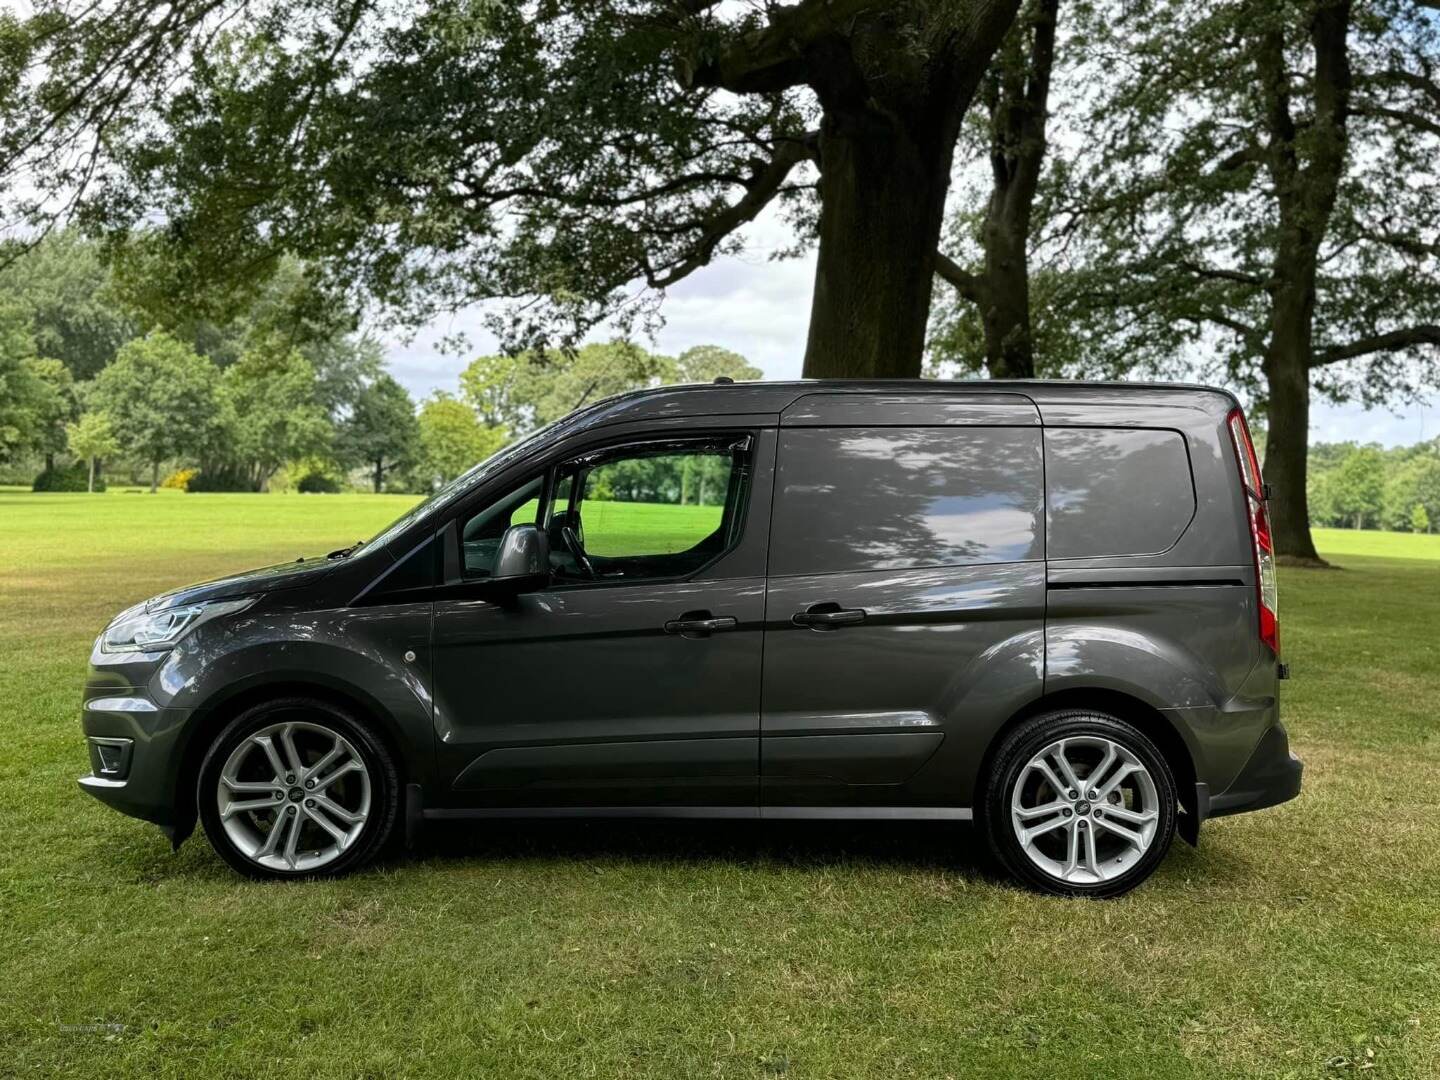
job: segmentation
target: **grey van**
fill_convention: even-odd
[[[1001,865],[1027,886],[1058,894],[1113,897],[1147,878],[1177,833],[1193,844],[1206,818],[1273,806],[1299,793],[1301,771],[1278,715],[1279,634],[1265,489],[1241,409],[1227,392],[1199,387],[1069,383],[809,382],[672,387],[624,395],[589,407],[503,450],[356,547],[157,596],[117,615],[95,643],[82,711],[92,769],[80,786],[114,808],[161,825],[178,846],[200,821],[220,856],[254,877],[326,876],[356,869],[430,820],[597,817],[974,821]]]

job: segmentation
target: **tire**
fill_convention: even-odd
[[[1156,745],[1136,726],[1096,710],[1072,709],[1043,714],[1025,721],[1003,739],[995,755],[980,805],[980,826],[997,861],[1015,878],[1032,889],[1060,896],[1110,898],[1122,895],[1145,881],[1162,861],[1173,839],[1177,812],[1176,787],[1171,769]],[[1096,771],[1104,772],[1094,789],[1087,783]],[[1056,753],[1057,748],[1065,754],[1066,774]],[[1082,782],[1078,788],[1070,786],[1071,777]],[[1020,830],[1025,829],[1028,843],[1022,841]],[[1092,789],[1101,797],[1091,801]]]
[[[203,828],[216,852],[236,871],[257,879],[296,879],[343,876],[372,862],[391,840],[398,817],[401,784],[394,758],[372,728],[339,706],[316,699],[289,696],[248,707],[221,730],[204,757],[197,779],[196,803]]]

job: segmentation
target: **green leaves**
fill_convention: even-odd
[[[512,340],[571,342],[602,318],[618,314],[622,330],[654,309],[621,292],[633,280],[651,281],[725,249],[729,227],[713,234],[712,223],[739,200],[776,144],[805,132],[807,112],[786,90],[745,98],[678,84],[674,61],[697,36],[730,41],[745,24],[706,10],[678,21],[659,0],[554,0],[532,5],[446,0],[399,8],[364,0],[275,0],[253,7],[217,0],[107,5],[75,12],[54,0],[40,0],[33,22],[9,27],[37,80],[0,100],[0,165],[32,168],[55,162],[29,215],[38,222],[77,194],[84,224],[122,241],[128,230],[164,223],[140,243],[171,248],[184,270],[164,284],[198,303],[206,291],[243,293],[276,270],[284,251],[324,264],[335,292],[368,294],[408,321],[483,297],[540,297],[543,303],[509,307],[495,322]],[[67,154],[106,166],[97,174],[57,166]]]
[[[276,471],[289,460],[322,455],[330,450],[333,431],[330,419],[317,400],[317,385],[313,366],[296,350],[273,340],[246,353],[224,372],[218,389],[224,410],[226,455],[241,466],[254,490],[263,490]]]
[[[163,332],[155,332],[131,341],[120,349],[115,360],[95,378],[90,396],[90,404],[103,410],[110,418],[124,450],[155,467],[171,457],[203,454],[223,433],[222,405],[216,391],[220,373],[186,344]]]
[[[437,488],[496,452],[510,440],[506,429],[482,425],[471,407],[442,392],[436,392],[421,405],[418,416],[419,438],[419,460],[414,470],[421,491]]]
[[[121,450],[120,440],[116,437],[110,417],[102,411],[90,411],[81,415],[77,421],[65,425],[68,448],[77,459],[84,461],[109,457]]]
[[[375,492],[382,491],[389,470],[412,459],[418,449],[419,429],[412,401],[407,391],[388,374],[381,374],[363,389],[354,402],[349,416],[341,426],[335,442],[342,462],[369,465]]]

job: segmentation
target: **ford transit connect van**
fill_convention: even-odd
[[[1199,387],[1065,383],[814,382],[673,387],[619,396],[580,411],[497,454],[356,548],[166,593],[119,614],[95,643],[82,714],[93,769],[80,786],[114,808],[162,825],[178,846],[199,820],[220,856],[243,874],[278,878],[350,872],[429,819],[470,819],[483,829],[524,827],[503,819],[604,816],[677,818],[974,820],[1000,863],[1027,886],[1064,895],[1114,896],[1136,886],[1161,862],[1176,832],[1193,844],[1206,818],[1271,806],[1298,794],[1301,772],[1279,719],[1280,639],[1265,490],[1242,412],[1228,393]]]

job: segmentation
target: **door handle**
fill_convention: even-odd
[[[685,612],[677,619],[668,621],[663,625],[666,633],[692,637],[707,635],[714,632],[738,628],[738,618],[729,616],[713,616],[708,612]]]
[[[804,612],[796,613],[791,620],[794,625],[820,630],[831,629],[840,626],[857,624],[866,620],[867,612],[863,609],[844,609],[832,601],[812,606]]]

